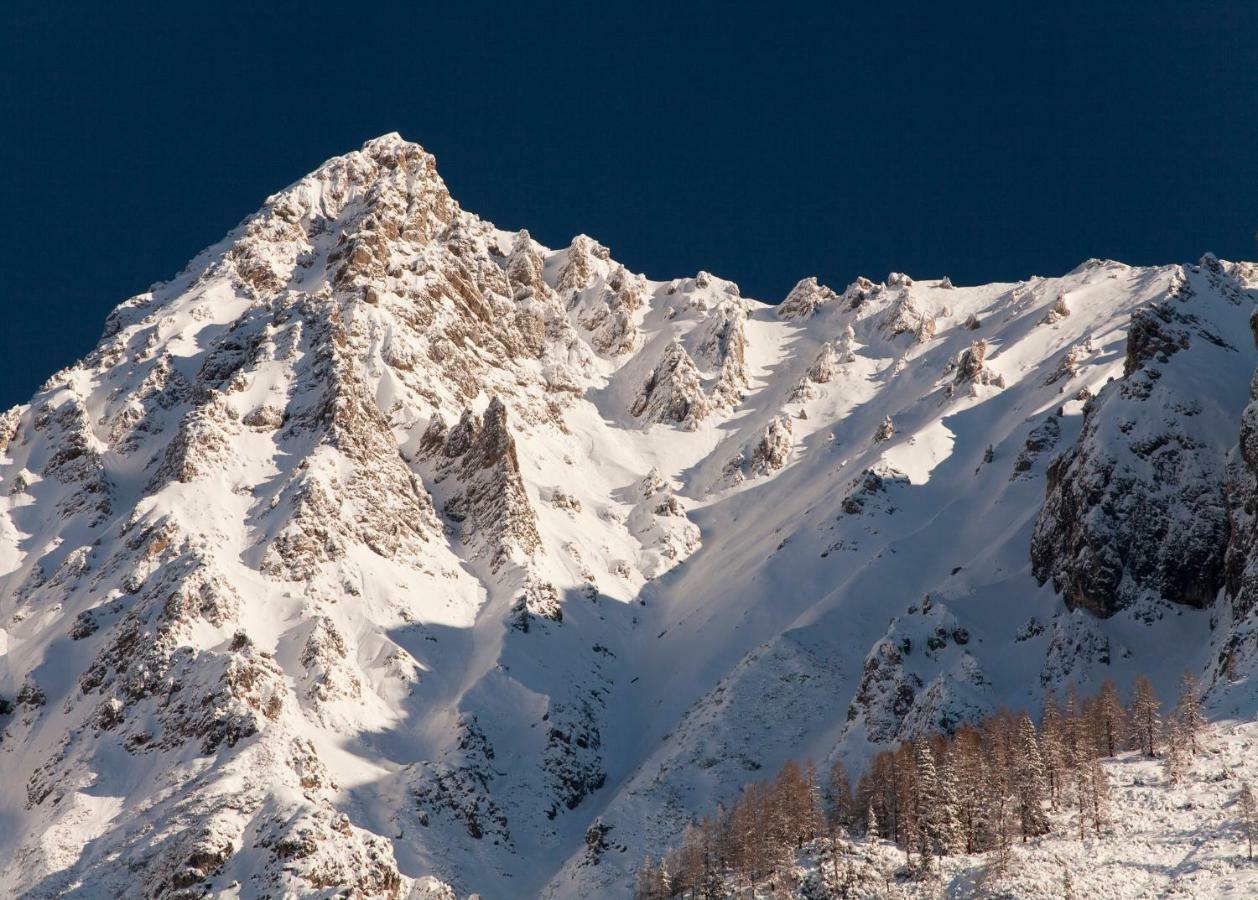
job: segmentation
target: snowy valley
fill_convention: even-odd
[[[674,847],[687,825],[793,758],[859,773],[878,751],[1011,709],[1039,710],[1046,690],[1094,692],[1109,678],[1124,692],[1141,672],[1169,700],[1186,669],[1199,679],[1213,730],[1182,785],[1155,789],[1157,763],[1127,757],[1105,763],[1120,795],[1114,835],[1087,843],[1047,837],[1034,861],[1058,887],[1065,859],[1080,896],[1128,896],[1089,857],[1160,868],[1148,892],[1253,890],[1253,873],[1176,866],[1192,845],[1209,861],[1239,854],[1222,805],[1239,778],[1258,782],[1258,432],[1257,265],[1216,259],[1146,268],[1090,259],[1065,275],[970,287],[897,273],[833,288],[806,277],[778,304],[744,298],[736,285],[706,272],[661,282],[629,271],[589,236],[556,250],[462,210],[420,146],[388,134],[328,163],[278,194],[174,277],[114,309],[95,350],[0,418],[0,853],[0,895],[24,896],[513,898],[631,897],[640,862]],[[966,896],[970,863],[952,862],[951,896]],[[867,845],[875,868],[901,864],[900,850]]]

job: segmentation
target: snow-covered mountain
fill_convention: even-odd
[[[95,351],[0,418],[0,698],[0,893],[30,896],[324,896],[441,897],[478,892],[485,898],[625,896],[642,856],[670,845],[686,821],[789,757],[845,758],[852,768],[884,744],[1008,706],[1035,706],[1043,688],[1148,673],[1167,697],[1186,666],[1205,679],[1216,715],[1253,718],[1258,635],[1258,394],[1252,317],[1258,297],[1258,266],[1215,260],[1147,269],[1092,259],[1064,276],[968,288],[896,274],[834,290],[807,277],[777,306],[742,297],[736,285],[705,272],[661,283],[628,271],[588,236],[556,251],[479,219],[452,200],[426,151],[391,134],[331,161],[279,194],[175,277],[116,308]]]

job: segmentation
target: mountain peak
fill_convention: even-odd
[[[0,893],[51,896],[90,882],[102,892],[178,896],[185,888],[296,896],[339,886],[369,897],[449,897],[433,876],[489,898],[627,896],[629,867],[668,844],[685,823],[787,756],[862,762],[881,740],[915,737],[1059,686],[1148,671],[1163,683],[1193,665],[1230,699],[1254,660],[1253,458],[1249,382],[1258,360],[1250,330],[1258,268],[1210,259],[1197,266],[1083,266],[1064,277],[960,288],[895,274],[837,291],[806,277],[776,309],[710,273],[658,282],[632,272],[584,235],[558,250],[480,219],[451,200],[430,153],[391,132],[331,160],[278,194],[173,280],[118,306],[97,349],[0,419],[0,727],[10,766],[0,790]]]

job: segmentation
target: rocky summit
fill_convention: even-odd
[[[116,307],[95,350],[0,418],[0,854],[0,894],[11,896],[278,897],[531,898],[629,897],[640,861],[675,844],[684,827],[790,757],[860,766],[878,750],[1009,708],[1036,707],[1045,692],[1147,674],[1167,697],[1186,668],[1202,679],[1211,716],[1253,718],[1258,657],[1258,356],[1251,319],[1258,301],[1258,265],[1214,259],[1147,268],[1091,259],[1063,276],[970,287],[897,273],[835,289],[806,277],[777,305],[743,297],[735,284],[703,271],[661,282],[627,270],[607,247],[584,235],[555,250],[461,209],[423,148],[390,134],[336,159],[279,193],[175,277]]]

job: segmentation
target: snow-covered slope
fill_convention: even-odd
[[[0,419],[0,855],[0,891],[40,896],[82,889],[160,896],[318,894],[349,887],[369,896],[443,896],[433,877],[487,898],[617,896],[631,889],[631,868],[757,771],[793,757],[864,759],[878,745],[1005,705],[1034,705],[1043,687],[1147,672],[1167,691],[1186,666],[1209,677],[1221,712],[1253,715],[1253,453],[1236,450],[1258,356],[1250,330],[1258,269],[1207,257],[1197,265],[1142,268],[1092,260],[1063,277],[967,288],[895,274],[836,291],[805,278],[778,307],[741,297],[736,285],[706,273],[659,283],[628,271],[590,237],[553,251],[460,209],[422,148],[389,134],[291,185],[175,277],[116,309],[96,350]]]
[[[1048,810],[1051,833],[1022,842],[1015,837],[1003,853],[1000,849],[935,856],[924,869],[921,858],[886,840],[839,828],[833,840],[828,835],[809,841],[772,876],[757,884],[754,897],[799,900],[834,897],[856,900],[937,900],[941,898],[1016,898],[1020,900],[1061,900],[1067,898],[1148,898],[1152,897],[1251,898],[1258,894],[1258,863],[1250,859],[1244,813],[1239,794],[1258,777],[1258,724],[1228,721],[1211,730],[1175,780],[1170,778],[1165,764],[1134,751],[1098,762],[1105,784],[1100,827],[1089,814],[1081,837],[1078,810],[1073,801]],[[729,873],[719,880],[729,897],[751,897],[745,879]]]

